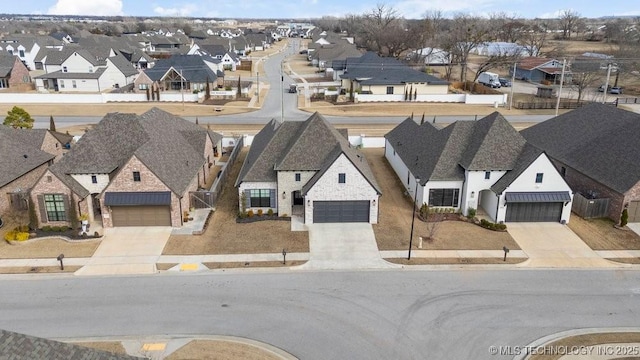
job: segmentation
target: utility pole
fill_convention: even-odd
[[[558,116],[559,112],[559,107],[564,80],[565,71],[566,65],[566,59],[563,59],[563,64],[561,73],[561,77],[559,90],[557,95],[557,99],[555,112],[555,116]]]
[[[257,102],[259,105],[260,97],[260,88],[259,75],[259,71],[257,71]]]
[[[609,84],[610,79],[611,67],[612,67],[610,62],[607,67],[607,72],[606,81],[604,87],[603,95],[603,99],[602,103],[605,104],[606,102]]]
[[[281,123],[285,122],[284,121],[284,89],[283,84],[284,80],[283,69],[283,63],[281,62],[281,86]]]
[[[511,82],[510,96],[509,103],[509,110],[513,109],[512,108],[514,92],[515,77],[516,71],[517,62],[518,61],[514,62],[512,77]]]

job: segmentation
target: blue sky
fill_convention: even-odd
[[[340,16],[347,14],[360,14],[374,8],[377,3],[384,3],[394,7],[407,18],[419,18],[428,10],[440,10],[449,15],[459,12],[481,15],[499,12],[504,12],[527,18],[542,17],[556,17],[560,11],[569,9],[574,10],[586,17],[591,17],[629,15],[640,16],[640,2],[627,0],[611,0],[607,1],[595,0],[564,0],[560,1],[546,0],[398,0],[376,1],[341,0],[29,0],[12,2],[10,7],[4,7],[0,12],[9,12],[19,14],[53,14],[98,15],[166,16],[241,18],[287,18],[320,17],[326,15]]]

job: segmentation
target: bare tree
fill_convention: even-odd
[[[496,40],[515,43],[520,40],[527,29],[527,26],[523,20],[517,18],[516,16],[508,14],[504,12],[497,13],[489,14],[489,21],[492,26],[489,27],[489,31],[491,40]]]
[[[510,49],[500,50],[498,53],[490,55],[482,60],[478,65],[478,69],[476,70],[476,74],[473,81],[476,81],[481,73],[494,69],[502,67],[508,67],[512,65],[516,62],[520,60],[521,56],[520,51],[514,51]]]
[[[527,50],[529,56],[536,57],[540,55],[542,48],[546,45],[547,39],[547,30],[537,23],[533,23],[528,25],[525,29],[521,36],[520,41]]]
[[[563,39],[570,39],[571,33],[577,30],[578,23],[581,18],[579,13],[570,9],[566,9],[568,10],[564,10],[560,13],[559,20],[561,29],[563,33]]]
[[[578,95],[577,102],[580,103],[583,99],[585,89],[594,85],[601,76],[600,72],[600,64],[598,61],[588,60],[574,60],[571,65],[572,81],[572,88],[577,91]]]
[[[458,62],[461,72],[460,80],[464,82],[467,80],[468,60],[470,52],[486,39],[487,33],[487,28],[486,24],[482,18],[472,16],[464,14],[458,14],[453,19],[449,30],[446,34],[443,40],[443,49],[450,53],[452,58],[452,62]]]

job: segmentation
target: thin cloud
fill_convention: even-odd
[[[123,15],[123,0],[91,0],[87,1],[69,0],[57,0],[56,4],[48,9],[48,14],[55,15],[84,15],[107,16],[112,16]]]

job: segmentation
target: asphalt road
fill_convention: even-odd
[[[261,82],[268,82],[271,86],[261,109],[252,112],[240,114],[216,116],[199,116],[199,123],[222,124],[255,124],[262,125],[275,118],[279,119],[303,121],[311,115],[297,108],[297,95],[288,93],[289,84],[296,82],[285,73],[281,71],[283,62],[287,56],[297,53],[300,46],[299,39],[291,39],[288,47],[283,51],[265,59],[264,67],[266,74],[260,74]],[[332,124],[396,124],[406,119],[406,117],[347,117],[325,116]],[[103,118],[96,116],[56,116],[55,121],[58,128],[89,124],[96,124]],[[553,115],[523,115],[521,116],[508,116],[507,120],[514,122],[539,122],[549,119]],[[475,116],[460,115],[462,116],[437,116],[436,122],[449,123],[459,120],[474,120]],[[35,121],[34,128],[49,128],[49,116],[34,116]],[[184,117],[194,122],[196,117]]]
[[[421,270],[338,272],[290,272],[258,273],[228,272],[128,277],[91,278],[21,276],[0,278],[0,328],[50,338],[117,336],[185,335],[212,334],[241,336],[269,343],[304,359],[512,359],[512,355],[491,355],[489,346],[523,346],[545,335],[574,328],[603,327],[631,327],[640,325],[640,273],[633,271],[603,271],[483,270],[467,268],[461,271]]]

